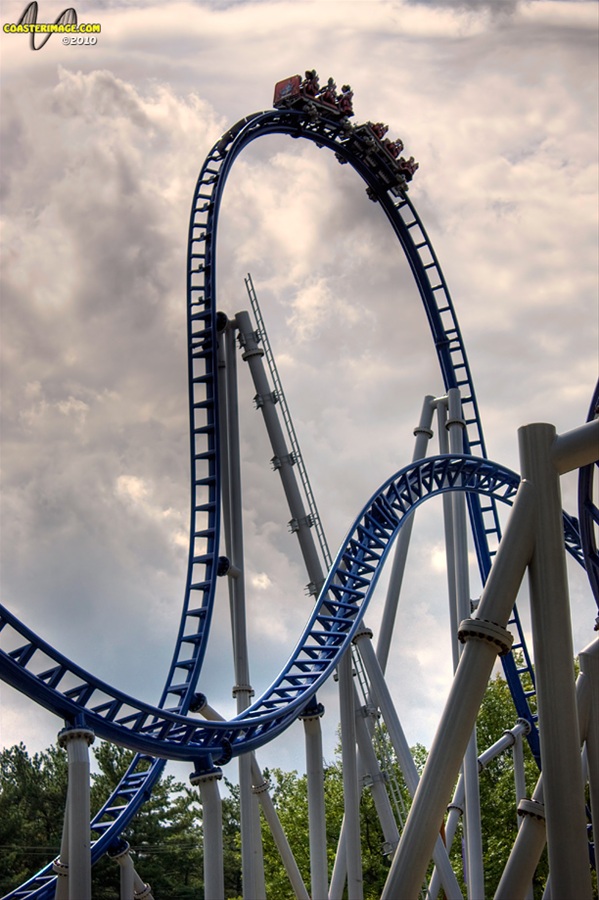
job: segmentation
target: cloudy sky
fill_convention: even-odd
[[[593,2],[409,2],[155,2],[107,0],[76,4],[79,20],[102,24],[96,45],[63,45],[57,35],[35,53],[24,36],[0,33],[2,156],[2,602],[51,643],[96,674],[151,703],[159,699],[176,632],[186,569],[188,494],[185,307],[185,264],[188,219],[195,179],[210,146],[238,118],[271,106],[274,82],[309,67],[353,85],[356,121],[385,121],[421,164],[410,193],[431,237],[453,296],[473,373],[490,457],[517,470],[517,427],[546,420],[563,432],[584,422],[597,375],[597,5]],[[409,461],[423,396],[443,392],[426,320],[399,246],[379,208],[367,199],[361,180],[329,152],[282,137],[256,141],[236,163],[223,200],[218,249],[219,307],[231,315],[248,305],[242,277],[251,271],[330,545],[335,548],[360,509],[381,482]],[[240,361],[245,529],[252,680],[257,690],[267,686],[292,648],[311,607],[301,566],[249,381]],[[448,684],[450,661],[440,504],[432,502],[419,513],[388,674],[408,739],[429,744]],[[0,743],[44,748],[62,724],[7,688],[1,688]],[[227,598],[221,596],[201,687],[224,714],[233,713]],[[591,641],[595,609],[583,574],[571,572],[575,649]],[[301,726],[259,755],[264,764],[301,767]],[[332,757],[337,714],[333,685],[319,698],[326,704],[326,753]],[[54,22],[65,3],[41,0],[38,21]],[[2,24],[18,21],[26,3],[3,0]],[[575,512],[575,482],[565,479],[565,506]],[[380,607],[366,616],[376,631]]]

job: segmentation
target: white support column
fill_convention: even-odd
[[[130,846],[128,842],[123,840],[116,849],[108,851],[108,856],[118,864],[120,877],[120,900],[135,900],[134,892],[135,890],[134,865],[130,855]]]
[[[216,766],[203,771],[196,771],[190,777],[190,783],[199,788],[203,811],[203,827],[204,889],[205,900],[224,900],[224,878],[222,828],[222,803],[218,786],[218,782],[222,777],[222,770]]]
[[[227,323],[220,335],[219,360],[219,383],[221,394],[221,463],[223,487],[223,524],[230,567],[228,576],[235,678],[236,682],[233,689],[238,714],[249,706],[253,692],[250,681],[249,658],[247,640],[244,549],[243,540],[242,495],[238,407],[237,374],[235,339],[236,321]],[[240,756],[238,762],[240,790],[240,809],[242,840],[243,891],[245,900],[261,900],[265,893],[260,823],[258,802],[252,790],[251,761],[250,756]]]
[[[252,764],[253,792],[257,797],[280,855],[296,900],[310,900],[309,895],[279,819],[269,792],[269,785],[264,779],[254,755],[252,753]]]
[[[467,871],[466,878],[469,900],[476,900],[484,896],[484,879],[480,809],[478,755],[475,725],[468,745],[463,765],[465,793],[465,823]],[[455,559],[455,587],[456,619],[459,623],[471,615],[468,555],[466,499],[463,491],[453,491],[451,495],[451,503]],[[464,452],[463,435],[466,426],[463,418],[459,388],[453,388],[448,391],[448,417],[446,425],[449,435],[449,448],[451,453],[460,454]],[[459,647],[457,629],[452,635],[452,645]]]
[[[541,773],[531,799],[522,799],[518,806],[518,814],[520,821],[517,837],[503,872],[493,900],[525,900],[537,866],[546,842],[545,809],[543,802],[543,777]]]
[[[84,727],[68,726],[59,733],[58,742],[61,747],[66,749],[68,760],[68,772],[69,784],[67,801],[68,805],[67,817],[68,825],[68,900],[91,900],[91,846],[90,823],[90,774],[89,747],[94,740],[94,732]]]
[[[405,522],[397,538],[385,604],[383,612],[377,645],[377,654],[382,670],[386,670],[387,663],[399,600],[399,596],[404,575],[414,518],[413,512]],[[413,432],[416,438],[412,457],[413,461],[425,458],[428,444],[433,434],[431,428],[434,409],[434,398],[428,394],[424,399],[419,424]]]
[[[351,651],[349,647],[342,657],[338,667],[339,679],[340,713],[342,741],[342,757],[344,802],[346,826],[345,842],[348,894],[348,900],[363,900],[363,890],[359,805],[359,796],[356,743],[355,713]]]
[[[394,853],[399,841],[399,832],[382,771],[372,742],[373,718],[377,714],[374,702],[369,703],[370,708],[360,706],[357,690],[354,690],[354,702],[356,710],[356,735],[358,750],[358,762],[359,784],[364,788],[368,786],[371,792],[381,827],[388,854]]]
[[[546,842],[545,808],[543,801],[543,776],[541,772],[531,799],[524,798],[518,805],[519,829],[495,895],[495,900],[517,900],[528,897],[528,889],[531,883]],[[579,739],[582,744],[589,733],[591,709],[591,687],[588,676],[581,670],[576,685],[576,698],[580,730]],[[550,890],[546,889],[546,894],[550,896]]]
[[[549,864],[553,897],[591,898],[591,887],[587,844],[583,786],[579,744],[579,727],[576,704],[569,597],[564,546],[561,495],[558,472],[552,458],[552,447],[557,438],[553,425],[538,423],[518,429],[522,476],[533,485],[535,497],[534,550],[529,568],[530,600],[543,774]]]
[[[346,837],[344,825],[346,819],[343,819],[338,841],[329,890],[329,896],[330,900],[342,900],[347,873],[346,858]]]
[[[280,421],[275,406],[277,398],[274,396],[263,365],[263,351],[260,347],[248,313],[243,311],[236,314],[240,343],[243,349],[242,358],[248,363],[256,391],[256,401],[262,413],[273,451],[273,465],[279,473],[291,514],[290,529],[296,533],[302,554],[310,579],[310,591],[316,595],[325,580],[317,549],[312,533],[312,524],[306,510],[293,468],[294,459],[288,448]]]
[[[309,900],[309,896],[273,803],[269,793],[268,784],[265,780],[254,753],[250,753],[251,767],[252,793],[257,797],[278,849],[292,888],[297,900]],[[201,694],[201,703],[195,711],[200,712],[206,719],[214,721],[225,721],[224,717],[206,702],[206,698]]]
[[[459,644],[457,636],[459,622],[458,613],[456,562],[456,552],[454,532],[454,507],[452,493],[443,493],[442,500],[445,543],[445,552],[449,606],[449,614],[453,670],[455,674],[459,661]],[[441,397],[436,400],[438,431],[439,453],[444,454],[449,454],[448,403],[448,397]]]
[[[579,657],[581,673],[588,681],[589,689],[589,713],[585,736],[591,812],[595,835],[599,833],[599,636],[579,653]],[[598,842],[595,836],[595,847]]]
[[[503,752],[517,744],[522,745],[522,737],[530,732],[530,724],[527,720],[518,718],[516,725],[512,729],[505,731],[501,737],[478,757],[479,770],[483,769],[494,759]],[[464,811],[464,782],[463,775],[460,775],[452,800],[448,807],[448,812],[445,829],[445,844],[449,853],[452,846],[459,820]],[[441,884],[438,873],[435,868],[429,886],[429,900],[435,900],[441,888]]]
[[[328,869],[324,782],[322,739],[320,720],[325,710],[321,704],[313,704],[300,716],[304,725],[306,754],[306,762],[308,801],[311,882],[312,897],[324,900],[328,897]]]
[[[68,866],[69,854],[68,821],[69,795],[68,797],[68,787],[63,822],[60,853],[53,863],[53,871],[57,876],[56,891],[54,900],[69,900],[68,887]]]
[[[367,629],[362,629],[356,635],[355,640],[370,681],[372,699],[380,709],[410,795],[415,796],[420,778],[398,717],[385,679],[370,639],[373,634]],[[461,892],[440,835],[438,834],[432,855],[439,870],[441,881],[447,897],[453,899],[462,897]]]
[[[512,752],[514,771],[514,778],[517,809],[520,810],[520,804],[527,799],[526,792],[524,761],[523,736],[520,732],[516,737],[513,745]],[[525,894],[526,900],[533,900],[534,896],[532,878],[526,889]],[[518,830],[520,828],[524,817],[520,813],[517,817]],[[530,725],[527,720],[523,720],[526,724],[530,731]]]
[[[143,881],[135,870],[133,861],[130,855],[130,847],[128,843],[123,840],[120,846],[114,851],[109,851],[109,857],[119,864],[120,872],[120,900],[153,900],[153,896],[151,890],[151,886]]]
[[[477,610],[477,616],[461,624],[462,639],[467,641],[409,816],[382,895],[382,900],[395,900],[399,895],[409,900],[418,896],[451,793],[498,653],[508,651],[513,640],[506,628],[526,566],[532,553],[532,532],[534,504],[530,486],[523,482],[519,487],[509,523],[496,555]]]

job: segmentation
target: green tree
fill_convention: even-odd
[[[197,792],[176,781],[171,775],[166,775],[155,787],[150,797],[121,836],[129,843],[138,874],[151,886],[155,897],[161,900],[185,900],[197,897],[203,878],[201,811]],[[127,769],[133,757],[132,752],[102,741],[93,751],[99,771],[92,776],[92,809],[98,809],[115,788]],[[108,900],[118,895],[118,869],[114,862],[105,857],[94,868],[94,882],[93,895],[96,900]]]
[[[29,757],[25,745],[21,743],[0,752],[0,894],[2,895],[24,881],[59,854],[62,831],[62,816],[59,811],[64,809],[67,784],[67,768],[66,755],[57,746]]]
[[[57,747],[51,747],[30,757],[24,745],[20,744],[0,752],[0,891],[3,895],[26,880],[59,855],[68,779],[66,753]],[[186,900],[197,897],[202,885],[203,871],[201,818],[198,794],[166,775],[155,788],[152,795],[122,835],[130,844],[135,865],[141,877],[152,886],[155,897],[161,900]],[[102,742],[92,748],[99,770],[92,775],[91,798],[92,809],[99,809],[121,779],[133,756],[130,751]],[[93,895],[96,900],[114,900],[119,894],[119,871],[114,862],[105,856],[93,871]]]

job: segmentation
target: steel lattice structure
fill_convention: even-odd
[[[388,553],[410,513],[429,498],[454,491],[465,492],[482,582],[486,580],[501,539],[497,503],[512,503],[520,482],[518,474],[488,460],[473,382],[456,314],[443,273],[427,233],[405,190],[394,187],[392,167],[370,153],[366,137],[346,119],[309,106],[305,108],[281,108],[251,115],[235,125],[214,145],[202,166],[194,193],[188,238],[187,313],[191,483],[191,518],[187,579],[179,629],[163,692],[156,706],[144,703],[99,680],[56,651],[5,608],[0,608],[0,677],[72,726],[90,728],[100,737],[136,751],[137,756],[112,796],[91,821],[93,861],[112,847],[150,793],[168,759],[193,761],[199,772],[260,747],[284,731],[306,708],[320,686],[333,674],[359,627]],[[239,154],[254,140],[274,133],[302,139],[329,149],[364,181],[370,197],[380,204],[409,264],[425,310],[446,391],[460,390],[465,430],[464,453],[430,457],[404,467],[379,488],[357,516],[339,550],[294,652],[274,682],[253,704],[228,722],[201,722],[187,714],[198,705],[197,686],[209,638],[217,578],[224,561],[219,548],[221,525],[221,469],[217,365],[220,323],[217,314],[216,256],[219,212],[227,179]],[[535,758],[539,759],[539,739],[529,685],[535,677],[516,608],[508,624],[516,635],[512,649],[501,657],[518,716],[530,724],[528,739]],[[48,898],[54,895],[56,877],[51,864],[8,896],[12,898]],[[564,514],[566,548],[584,566],[583,553],[576,520]],[[581,490],[581,518],[592,519],[597,514],[589,498],[589,474]],[[583,531],[596,579],[596,547],[592,543],[592,524]],[[525,664],[514,661],[517,649]]]

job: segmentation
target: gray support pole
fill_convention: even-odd
[[[445,542],[445,551],[449,606],[450,634],[450,641],[452,656],[453,670],[455,674],[459,661],[459,644],[457,637],[459,621],[458,612],[456,558],[457,560],[454,532],[454,509],[453,498],[450,493],[444,493],[442,499]],[[448,412],[448,397],[436,399],[437,412],[439,452],[443,454],[449,453],[449,437],[447,424]]]
[[[117,863],[119,867],[120,885],[120,891],[119,896],[120,900],[135,900],[134,892],[135,890],[134,867],[130,854],[130,846],[127,841],[123,841],[115,850],[109,850],[108,855],[111,859]]]
[[[512,751],[514,770],[514,782],[517,804],[526,797],[525,773],[524,768],[523,738],[519,734],[513,745]]]
[[[546,842],[545,808],[543,802],[543,775],[541,772],[531,800],[523,799],[518,806],[518,814],[520,821],[518,833],[495,895],[495,900],[524,900],[528,895],[527,890],[531,883]],[[576,684],[576,697],[580,730],[579,741],[583,743],[590,727],[591,688],[588,677],[581,671]]]
[[[358,784],[364,784],[365,778],[370,777],[371,781],[370,786],[385,842],[394,853],[399,841],[399,833],[387,791],[384,785],[383,777],[372,742],[372,737],[370,729],[360,707],[357,691],[354,688],[354,701],[356,713],[356,737],[358,748]],[[345,860],[346,856],[346,820],[343,816],[337,847],[330,888],[330,900],[341,900],[345,886],[346,872]],[[364,629],[365,633],[372,634],[368,629]]]
[[[219,353],[219,382],[221,387],[224,427],[221,455],[223,490],[223,526],[228,543],[227,552],[231,565],[228,582],[230,603],[235,676],[236,682],[233,689],[238,715],[249,706],[253,692],[250,681],[246,618],[245,571],[243,538],[242,495],[235,340],[235,323],[230,321],[221,335]],[[238,761],[242,842],[243,891],[245,900],[259,900],[265,895],[261,835],[258,802],[252,791],[251,760],[248,756],[240,756]]]
[[[377,644],[377,654],[382,670],[386,670],[391,641],[393,633],[401,586],[404,575],[414,518],[412,513],[404,523],[396,542],[396,546]],[[413,456],[413,461],[424,458],[426,454],[428,443],[433,434],[431,427],[434,408],[434,398],[428,394],[424,399],[419,424],[414,431],[415,441]]]
[[[346,838],[344,824],[346,819],[343,819],[338,841],[329,890],[329,896],[330,900],[342,900],[345,884],[347,872],[346,863]]]
[[[320,719],[325,710],[320,703],[309,707],[300,717],[303,721],[305,736],[308,801],[311,884],[312,897],[324,900],[328,897],[328,869],[323,760],[322,738]]]
[[[589,709],[588,724],[586,730],[586,744],[591,813],[596,836],[599,831],[599,636],[579,653],[579,657],[581,673],[587,680],[589,687]],[[597,836],[595,840],[597,847]]]
[[[248,312],[243,311],[236,314],[240,343],[243,349],[242,358],[248,363],[256,391],[256,402],[261,410],[274,453],[273,465],[279,473],[291,514],[290,528],[297,536],[310,580],[309,590],[316,595],[325,580],[317,549],[311,530],[312,523],[306,512],[303,499],[293,470],[294,460],[289,451],[275,405],[277,399],[270,387],[263,363],[263,351],[259,346],[256,334],[253,330]]]
[[[252,755],[252,775],[254,783],[253,790],[259,801],[276,845],[278,849],[295,897],[299,900],[310,900],[300,872],[286,837],[269,793],[269,785],[264,779],[253,753]]]
[[[379,707],[409,792],[413,797],[417,791],[419,780],[417,769],[398,717],[385,679],[370,639],[372,634],[368,629],[363,629],[356,634],[355,640],[370,681],[372,701]],[[439,870],[443,887],[449,900],[463,897],[461,892],[440,835],[438,832],[432,855]]]
[[[122,845],[114,852],[109,852],[109,856],[119,865],[120,871],[120,900],[153,900],[150,884],[144,883],[135,870],[133,862],[130,855],[130,848],[127,842],[123,841]]]
[[[518,429],[522,475],[535,486],[535,545],[529,568],[530,600],[543,774],[549,864],[553,897],[582,899],[592,897],[587,846],[584,795],[579,744],[579,726],[576,706],[572,638],[563,533],[561,497],[558,473],[552,459],[552,446],[557,435],[552,425],[537,423]]]
[[[348,895],[348,900],[362,900],[363,894],[359,807],[359,796],[356,745],[355,710],[351,651],[349,647],[342,657],[338,667],[339,679],[340,711],[342,743],[342,756],[344,803],[346,828],[345,841]]]
[[[476,734],[476,726],[474,726],[468,745],[463,765],[465,793],[465,819],[468,897],[472,900],[484,897],[484,879],[480,803],[478,757]],[[457,621],[467,619],[471,613],[468,556],[466,498],[463,490],[450,493],[454,539],[456,587],[455,594]],[[448,418],[446,426],[449,433],[449,447],[451,453],[460,454],[464,452],[463,435],[466,426],[462,413],[460,391],[456,387],[448,390]],[[457,630],[452,633],[452,644],[458,647]]]
[[[520,809],[520,803],[526,799],[526,791],[524,761],[523,739],[522,734],[518,734],[513,745],[512,752],[514,771],[514,778],[517,809]],[[526,900],[533,900],[534,895],[532,881],[531,879],[525,891]],[[517,814],[517,824],[519,829],[522,823],[522,816]]]
[[[521,820],[516,840],[494,896],[494,900],[525,900],[537,866],[546,842],[545,811],[543,800],[543,777],[541,773],[530,801],[525,799],[518,804],[518,814]]]
[[[218,786],[218,782],[222,777],[222,771],[217,767],[204,771],[196,771],[190,777],[191,784],[199,788],[203,812],[204,896],[206,900],[222,900],[224,896],[224,880],[222,828],[222,803]]]
[[[354,700],[356,711],[356,736],[358,748],[358,761],[359,783],[364,786],[369,785],[383,834],[384,841],[389,851],[394,853],[399,842],[399,833],[396,820],[391,805],[383,774],[373,745],[371,729],[367,720],[368,708],[360,706],[357,690],[354,690]]]
[[[69,806],[68,787],[63,822],[60,855],[53,861],[53,870],[57,877],[56,890],[54,900],[68,900],[68,810]]]
[[[418,896],[452,790],[498,653],[508,651],[513,640],[506,627],[526,566],[531,556],[534,509],[533,489],[524,481],[519,488],[508,526],[499,547],[479,604],[476,617],[463,622],[460,629],[463,640],[467,640],[433,744],[395,857],[382,896],[382,900],[395,900],[399,896],[408,900]]]
[[[583,467],[599,460],[599,419],[595,419],[569,431],[556,436],[551,448],[551,457],[556,470],[560,475],[575,469]]]
[[[515,746],[518,742],[522,747],[522,736],[530,732],[530,724],[526,719],[518,719],[516,725],[511,729],[507,731],[490,747],[478,756],[479,769],[483,769],[495,758],[509,748]],[[448,853],[452,846],[459,819],[463,815],[464,797],[464,782],[463,775],[460,775],[452,800],[448,807],[448,813],[445,828],[445,843]],[[439,875],[435,868],[429,886],[429,900],[435,900],[441,887]]]
[[[268,791],[268,787],[254,753],[250,753],[251,761],[251,776],[253,784],[253,792],[257,797],[278,849],[295,896],[301,900],[309,900],[309,896],[307,891],[271,798]],[[205,701],[199,711],[207,720],[218,721],[225,721],[224,717]]]
[[[67,751],[69,784],[68,795],[68,900],[91,900],[91,858],[90,821],[90,777],[89,746],[94,740],[94,732],[87,728],[67,727],[58,734],[58,744]]]
[[[234,576],[229,578],[236,682],[234,691],[237,701],[237,712],[239,713],[249,706],[253,692],[250,683],[246,617],[245,574],[242,509],[242,494],[238,408],[235,339],[234,329],[230,327],[225,331],[226,390],[227,454],[226,467],[223,463],[223,479],[228,481],[229,506],[227,527],[230,534],[230,545],[227,550],[233,568]]]

